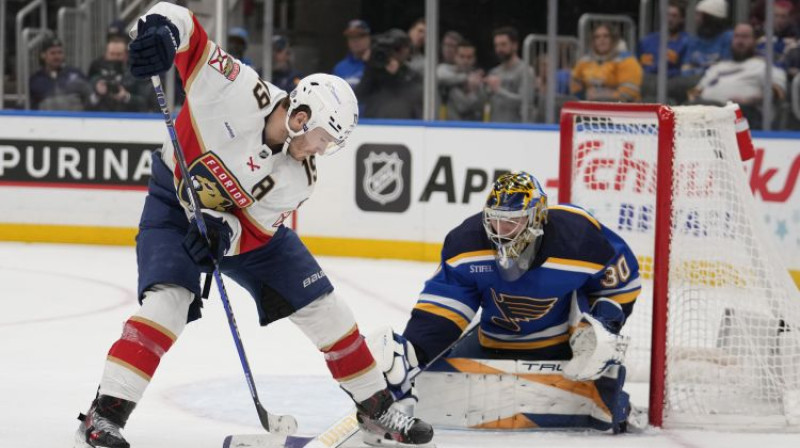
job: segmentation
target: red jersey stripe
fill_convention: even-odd
[[[206,151],[203,141],[196,127],[192,116],[191,107],[187,98],[176,120],[176,130],[181,149],[188,165],[191,165],[192,162]],[[180,167],[176,164],[174,171],[175,178],[181,180]]]
[[[178,52],[175,57],[174,63],[185,85],[197,67],[205,63],[204,56],[208,39],[206,32],[199,23],[196,17],[192,15],[193,28],[190,32],[189,43],[188,47]]]

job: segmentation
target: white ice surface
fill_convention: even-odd
[[[75,417],[87,407],[96,390],[108,348],[118,338],[122,324],[135,310],[136,265],[134,248],[63,245],[0,243],[0,448],[69,448],[78,423]],[[134,448],[220,448],[226,434],[258,433],[260,429],[216,291],[204,307],[204,318],[188,326],[178,342],[165,357],[149,389],[128,423],[126,434]],[[261,329],[257,324],[254,306],[245,291],[230,281],[226,283],[263,404],[273,412],[294,414],[299,420],[301,434],[318,432],[348,409],[349,401],[329,377],[322,356],[288,320]],[[578,448],[583,447],[611,448],[644,447],[800,448],[800,435],[732,432],[650,430],[644,434],[616,436],[586,432],[572,433],[514,433],[437,431],[436,441],[439,448],[470,447]],[[319,259],[341,296],[349,302],[364,333],[387,323],[401,329],[425,279],[435,270],[432,263],[334,258]],[[642,404],[643,387],[631,387],[635,402]]]

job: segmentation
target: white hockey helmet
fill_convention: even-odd
[[[289,139],[309,133],[318,133],[317,129],[324,130],[331,138],[324,153],[326,155],[334,153],[343,147],[346,140],[354,129],[358,121],[358,102],[354,92],[348,83],[341,78],[329,74],[317,73],[304,77],[289,95],[290,103],[286,116],[286,127],[289,133]],[[294,132],[289,126],[289,120],[293,112],[299,107],[305,105],[310,109],[310,118],[301,131]]]

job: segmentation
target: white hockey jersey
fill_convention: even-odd
[[[316,168],[314,156],[299,162],[283,152],[274,152],[267,146],[264,131],[267,117],[288,93],[261,79],[253,69],[229,55],[207,37],[206,33],[190,11],[182,7],[162,2],[150,9],[146,15],[159,14],[168,18],[180,31],[180,43],[174,62],[186,92],[186,100],[176,120],[177,136],[204,209],[215,210],[211,214],[224,217],[234,230],[229,255],[247,252],[264,245],[294,210],[311,195],[316,181]],[[177,190],[184,206],[188,205],[171,140],[167,134],[161,156],[174,173]]]

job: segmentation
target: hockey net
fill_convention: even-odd
[[[800,295],[761,225],[763,219],[749,189],[737,140],[735,105],[723,108],[704,106],[677,107],[591,103],[568,103],[562,111],[559,201],[583,206],[629,243],[638,259],[644,288],[623,331],[632,337],[626,361],[629,381],[650,381],[650,420],[653,425],[678,426],[800,427]]]

